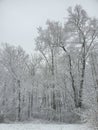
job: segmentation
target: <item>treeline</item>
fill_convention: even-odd
[[[63,25],[59,22],[51,21],[47,20],[45,28],[39,27],[38,30],[38,35],[35,40],[36,52],[29,56],[20,46],[16,47],[8,44],[3,44],[0,50],[0,107],[1,115],[3,115],[5,119],[16,121],[16,120],[21,121],[30,119],[35,118],[40,118],[50,120],[54,120],[68,122],[74,122],[80,118],[79,113],[83,112],[89,109],[97,108],[98,98],[98,44],[98,20],[95,18],[90,18],[85,11],[80,5],[76,5],[74,9],[69,6],[68,13],[68,17]]]

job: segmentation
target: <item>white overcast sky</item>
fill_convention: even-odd
[[[98,0],[0,0],[0,43],[5,43],[5,42],[9,43],[13,45],[21,45],[29,54],[33,52],[34,46],[34,38],[35,38],[37,34],[37,30],[36,28],[40,26],[44,26],[47,19],[54,20],[62,22],[64,21],[64,17],[66,17],[67,13],[67,11],[66,11],[69,6],[75,6],[76,4],[80,4],[87,12],[90,16],[98,17]]]

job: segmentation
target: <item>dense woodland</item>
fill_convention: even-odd
[[[38,27],[38,34],[35,40],[35,50],[32,54],[32,56],[28,55],[20,46],[16,47],[11,45],[5,42],[0,49],[0,112],[3,116],[5,120],[8,119],[14,121],[20,121],[29,120],[33,118],[39,118],[49,120],[53,120],[61,122],[71,122],[69,123],[75,122],[84,117],[84,115],[88,115],[96,111],[97,113],[98,101],[98,19],[89,17],[84,9],[80,5],[76,5],[74,9],[70,7],[68,9],[68,16],[63,24],[59,22],[47,20],[45,28]]]

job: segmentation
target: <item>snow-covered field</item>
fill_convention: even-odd
[[[92,130],[86,127],[88,126],[84,125],[66,125],[62,124],[64,125],[60,124],[61,125],[53,124],[39,124],[28,123],[24,124],[0,124],[0,130]]]

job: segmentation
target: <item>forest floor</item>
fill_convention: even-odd
[[[29,122],[31,123],[21,123],[7,124],[0,124],[0,130],[92,130],[86,126],[88,125],[83,124],[85,125],[77,124],[41,124],[39,123],[40,124],[36,123],[31,122],[33,123]]]

